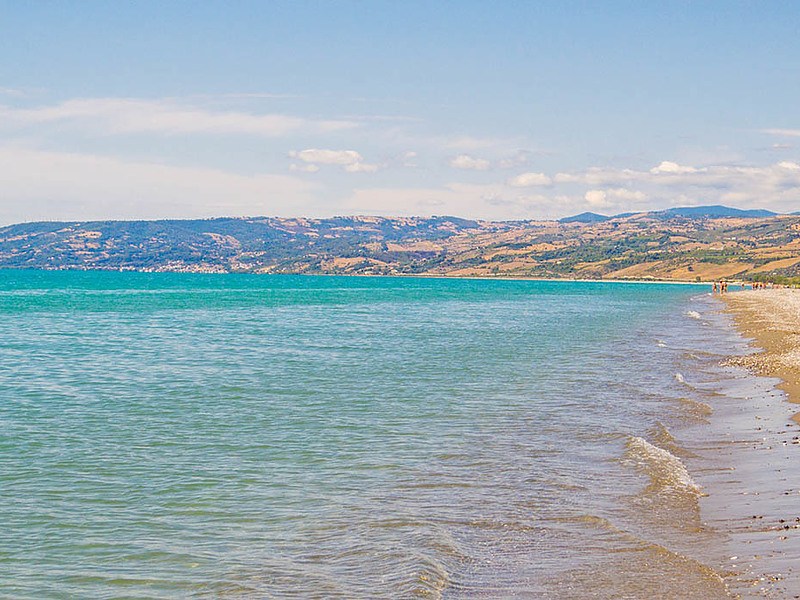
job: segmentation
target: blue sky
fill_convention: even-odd
[[[43,2],[0,2],[0,223],[47,219],[202,217],[229,215],[329,216],[340,214],[422,215],[446,214],[489,219],[553,218],[588,210],[605,213],[710,203],[788,211],[800,210],[800,8],[795,2],[118,2]]]

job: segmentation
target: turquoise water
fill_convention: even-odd
[[[704,288],[672,285],[384,278],[0,271],[0,596],[11,598],[121,598],[231,597],[242,598],[568,597],[680,590],[683,597],[725,597],[718,577],[706,566],[716,535],[698,526],[698,493],[676,450],[669,454],[667,429],[702,420],[675,374],[687,366],[686,346],[709,342],[697,319],[686,317],[687,307]]]

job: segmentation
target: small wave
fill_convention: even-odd
[[[675,438],[663,423],[657,422],[650,433],[650,434],[655,441],[663,446],[667,446],[676,443]]]
[[[656,340],[656,345],[659,347],[667,347],[667,343],[660,339],[659,339]]]
[[[701,488],[692,478],[683,462],[676,456],[668,451],[652,444],[640,437],[632,436],[627,443],[626,458],[647,474],[650,478],[653,486],[660,490],[664,489],[690,493],[694,495],[701,495]]]
[[[680,398],[677,400],[694,415],[700,417],[708,417],[713,413],[713,409],[709,404],[696,400],[688,398]]]
[[[631,560],[630,553],[632,549],[631,544],[640,551],[648,553],[644,558],[646,566],[650,567],[655,561],[660,567],[675,569],[675,572],[698,575],[705,581],[710,582],[718,589],[724,592],[728,590],[724,580],[724,575],[710,566],[680,552],[655,541],[650,540],[618,526],[605,517],[591,514],[584,514],[558,519],[558,521],[582,525],[617,535],[620,541],[628,542],[612,545],[608,550],[608,554],[624,554],[626,562]],[[623,597],[623,594],[616,594],[612,597]],[[624,597],[635,597],[625,593]],[[704,591],[709,589],[703,586]],[[625,584],[621,579],[619,583]]]
[[[659,447],[667,451],[677,457],[684,458],[694,458],[698,455],[681,446],[665,425],[658,421],[653,428],[648,433],[648,437]]]
[[[698,311],[690,310],[686,312],[687,316],[694,319],[699,320],[703,317],[701,315]]]

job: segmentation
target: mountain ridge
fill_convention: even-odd
[[[648,215],[659,218],[674,218],[679,217],[692,219],[703,218],[724,218],[728,217],[757,218],[777,216],[781,213],[763,209],[743,209],[733,208],[721,205],[705,205],[701,206],[676,207],[651,211],[618,213],[612,216],[608,216],[592,212],[586,212],[558,219],[560,223],[580,222],[591,223],[629,217],[635,215]],[[789,213],[795,216],[800,213]]]

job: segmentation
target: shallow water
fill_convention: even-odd
[[[715,366],[738,338],[710,335],[707,315],[716,309],[691,286],[553,282],[275,276],[33,272],[3,271],[0,280],[0,596],[17,598],[118,597],[140,598],[209,597],[341,598],[466,597],[725,598],[737,572],[726,570],[731,537],[724,520],[707,523],[704,492],[726,465],[719,451],[699,444],[701,427],[713,431],[714,391],[702,387],[726,374]]]

